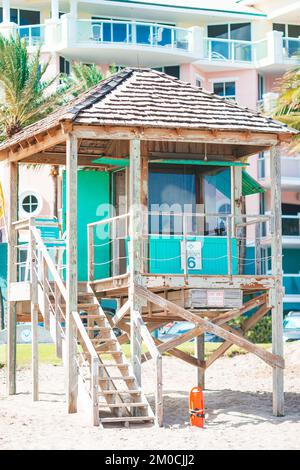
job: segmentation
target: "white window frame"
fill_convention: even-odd
[[[34,191],[25,191],[20,195],[19,210],[19,211],[21,218],[26,218],[38,215],[41,211],[43,202],[41,196],[37,193]],[[23,204],[24,200],[27,196],[32,196],[36,197],[37,201],[37,207],[34,211],[30,212],[28,212],[23,208]]]
[[[239,24],[243,23],[247,24],[250,23],[250,34],[251,38],[248,42],[248,40],[239,40],[251,43],[253,35],[252,36],[253,30],[252,32],[253,26],[252,21],[248,21],[244,22],[223,22],[208,24],[206,26],[206,35],[207,39],[208,37],[212,39],[220,39],[222,38],[217,38],[209,37],[208,34],[208,26],[212,26],[227,25],[228,36],[227,40],[229,41],[233,40],[236,41],[240,41],[231,38],[231,32],[230,25],[235,24]]]
[[[227,95],[227,96],[224,94],[223,96],[217,95],[223,98],[231,100],[236,100],[236,84],[237,80],[233,78],[227,78],[225,79],[220,78],[216,79],[210,80],[212,84],[212,91],[214,94],[214,84],[219,83],[223,83],[224,93],[225,93],[225,83],[232,82],[235,84],[235,95]]]

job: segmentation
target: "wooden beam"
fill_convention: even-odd
[[[16,309],[15,311],[16,303],[10,299],[10,284],[17,281],[17,251],[16,247],[17,243],[17,233],[13,223],[17,220],[18,208],[18,165],[15,163],[9,163],[9,173],[8,177],[9,187],[9,196],[8,225],[8,269],[7,274],[8,294],[7,317],[7,380],[8,394],[12,395],[16,393]]]
[[[31,326],[32,348],[32,395],[33,401],[37,401],[39,397],[39,375],[38,352],[38,314],[39,310],[38,305],[38,284],[36,268],[36,243],[31,228],[33,221],[30,221],[29,242],[29,246],[28,255],[30,258],[30,270],[31,292]]]
[[[67,368],[67,405],[69,414],[77,411],[77,405],[78,383],[76,359],[76,327],[74,321],[73,312],[77,310],[78,287],[77,270],[77,138],[73,133],[67,134],[66,163],[66,198],[67,202],[66,206],[67,220],[66,231],[67,229],[66,248],[67,257],[66,262],[66,289],[67,293],[66,304],[66,329],[67,351],[67,358],[66,362]]]
[[[229,340],[249,352],[255,354],[274,368],[276,366],[282,368],[284,367],[284,362],[283,358],[277,355],[273,354],[258,347],[247,340],[238,336],[238,335],[228,331],[221,327],[207,320],[198,317],[191,312],[181,307],[180,307],[140,286],[136,286],[137,293],[142,297],[155,304],[159,305],[180,316],[185,320],[197,324],[203,328],[203,332],[207,331],[226,340]]]
[[[120,322],[130,309],[130,302],[128,299],[120,308],[116,313],[112,319],[112,322],[114,326],[118,326],[116,325]]]
[[[20,161],[42,151],[50,148],[66,140],[66,136],[62,132],[60,128],[53,136],[47,136],[43,139],[30,145],[25,148],[21,148],[16,151],[9,150],[8,157],[9,161],[14,162]]]
[[[245,333],[265,315],[270,309],[271,308],[265,305],[263,305],[252,315],[246,320],[241,328],[241,333],[243,332]],[[219,347],[219,348],[210,355],[206,361],[206,368],[207,368],[211,365],[229,349],[233,344],[231,341],[224,341]]]
[[[216,136],[210,130],[189,129],[157,128],[110,126],[84,125],[74,125],[74,131],[79,138],[98,139],[116,139],[125,140],[140,139],[144,141],[150,140],[159,141],[173,141],[202,142],[222,144],[250,145],[269,147],[277,143],[277,134],[256,132],[249,135],[244,132],[230,131],[218,131]]]
[[[282,275],[282,247],[281,188],[281,166],[279,146],[272,147],[270,158],[271,192],[271,212],[274,218],[273,220],[271,248],[272,260],[272,272],[275,277],[275,286],[271,293],[273,306],[272,311],[272,348],[273,354],[283,358],[283,298]],[[277,366],[273,370],[273,414],[276,416],[284,416],[284,372],[282,368]]]
[[[129,268],[130,272],[129,283],[129,299],[131,311],[130,316],[131,332],[130,336],[131,354],[132,367],[139,386],[141,385],[141,350],[142,342],[139,318],[142,313],[140,299],[136,292],[135,286],[142,271],[142,228],[141,205],[141,144],[139,140],[135,139],[130,141],[130,172],[129,176],[130,182],[130,191],[129,195],[130,207],[130,211],[129,234],[130,238],[129,245]]]
[[[195,339],[195,357],[200,361],[204,363],[205,361],[205,334],[200,334],[202,335],[198,335]],[[201,388],[203,390],[205,387],[205,367],[201,367],[199,365],[196,369],[196,380],[197,386]]]

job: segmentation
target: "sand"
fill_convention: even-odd
[[[190,428],[188,418],[188,392],[195,384],[195,371],[193,367],[173,358],[167,357],[163,358],[165,427],[159,428],[152,426],[102,429],[90,426],[85,415],[81,412],[67,416],[64,393],[64,372],[61,366],[42,365],[40,369],[40,401],[33,403],[30,395],[31,373],[29,369],[18,370],[17,389],[18,395],[9,397],[5,397],[5,369],[0,369],[0,449],[147,449],[151,450],[170,449],[186,450],[199,449],[300,449],[300,343],[294,343],[286,346],[286,368],[285,379],[286,401],[286,415],[281,418],[274,418],[271,413],[272,401],[271,391],[272,381],[272,369],[253,355],[242,355],[218,360],[207,372],[205,399],[206,403],[206,429]],[[143,366],[143,379],[149,401],[153,405],[153,364],[149,362]]]

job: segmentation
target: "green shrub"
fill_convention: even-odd
[[[259,322],[246,333],[245,337],[254,343],[272,343],[272,319],[270,314],[264,316]],[[240,317],[229,323],[233,328],[237,328],[241,327],[244,322],[246,318],[244,317]]]

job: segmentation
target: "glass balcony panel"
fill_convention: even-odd
[[[136,27],[136,42],[137,44],[146,45],[150,45],[151,43],[151,29],[152,29],[150,25],[137,24]]]
[[[300,178],[300,159],[298,158],[289,157],[285,158],[283,157],[281,160],[281,173],[282,177],[289,178]]]
[[[238,42],[234,42],[236,43],[233,43],[234,49],[234,58],[236,61],[240,61],[251,62],[252,60],[252,44],[247,44]]]
[[[283,45],[285,53],[287,58],[299,58],[300,50],[300,39],[296,38],[283,38]]]

